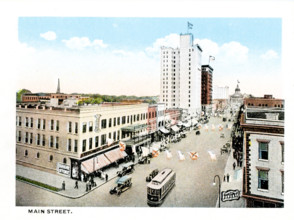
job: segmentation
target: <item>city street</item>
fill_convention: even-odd
[[[221,121],[221,118],[214,118],[212,117],[208,124],[209,128],[207,132],[203,126],[201,129],[201,135],[196,135],[194,130],[188,133],[187,137],[176,143],[169,144],[172,159],[167,159],[165,152],[161,152],[158,157],[152,159],[150,164],[143,165],[139,164],[135,166],[135,172],[131,175],[133,184],[131,188],[119,196],[115,195],[110,195],[109,191],[115,184],[116,178],[96,189],[83,197],[76,199],[69,199],[18,181],[16,181],[16,206],[70,206],[125,207],[148,207],[147,202],[146,177],[152,170],[156,169],[161,170],[165,168],[172,168],[176,173],[176,184],[163,203],[160,207],[215,207],[218,196],[218,182],[216,186],[212,186],[214,175],[219,175],[222,179],[226,163],[228,158],[228,154],[220,154],[220,148],[230,139],[230,131],[226,127],[226,123]],[[194,151],[199,153],[199,160],[191,160],[187,152]],[[181,151],[186,158],[183,162],[178,159],[177,151]],[[216,156],[216,160],[212,160],[208,151],[213,152]],[[217,124],[223,124],[224,131],[218,131]],[[225,138],[220,138],[220,133],[224,133]],[[215,130],[210,129],[212,124],[215,125]]]

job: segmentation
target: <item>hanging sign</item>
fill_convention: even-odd
[[[240,190],[229,190],[221,192],[221,201],[223,202],[235,200],[239,200],[240,198]]]

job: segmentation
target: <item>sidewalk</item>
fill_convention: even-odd
[[[228,158],[227,163],[225,169],[224,175],[227,176],[228,173],[229,175],[229,182],[227,182],[227,177],[224,182],[224,176],[221,176],[221,192],[224,192],[228,190],[239,190],[240,192],[240,199],[238,200],[229,201],[221,202],[220,206],[222,207],[233,208],[244,208],[245,206],[245,200],[241,197],[242,193],[242,167],[237,167],[237,165],[234,171],[233,166],[234,161],[237,164],[236,160],[233,157],[233,149],[232,149]],[[218,200],[216,206],[217,208],[218,206]]]
[[[16,175],[17,175],[47,184],[58,188],[62,188],[62,182],[65,181],[65,189],[58,192],[47,190],[65,197],[74,199],[79,198],[91,192],[105,183],[105,181],[95,176],[94,180],[98,186],[92,188],[91,191],[86,191],[86,183],[78,180],[78,189],[75,189],[75,180],[68,177],[56,174],[53,174],[35,169],[16,164]],[[127,165],[133,162],[124,163],[120,164],[118,168],[112,167],[104,171],[109,175],[108,182],[112,179],[117,177],[117,171],[122,170],[122,165]],[[136,164],[137,159],[136,157],[135,164]],[[24,183],[31,184],[26,182]],[[43,188],[41,189],[48,190]]]

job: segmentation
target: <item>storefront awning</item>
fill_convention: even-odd
[[[136,125],[127,126],[120,129],[123,131],[128,132],[134,132],[139,131],[146,128],[148,126],[145,124],[138,124]]]
[[[126,151],[120,151],[120,149],[118,148],[107,152],[104,154],[106,157],[111,163],[123,158],[128,155],[124,152]]]
[[[178,132],[179,130],[179,128],[175,125],[170,128],[175,132]]]
[[[100,169],[110,164],[111,162],[103,155],[105,154],[101,154],[94,158],[92,158],[82,162],[81,165],[81,167],[82,171],[88,174]]]
[[[162,133],[166,134],[169,134],[170,132],[165,128],[161,128],[159,129]]]

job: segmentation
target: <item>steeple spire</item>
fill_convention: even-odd
[[[56,93],[58,93],[59,95],[60,91],[60,81],[58,77],[58,84]]]

